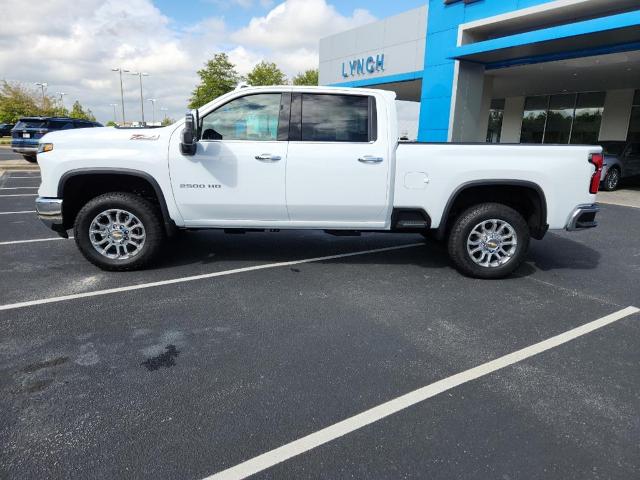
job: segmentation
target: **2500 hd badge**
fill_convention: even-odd
[[[222,186],[219,184],[180,184],[180,188],[191,189],[220,189]]]

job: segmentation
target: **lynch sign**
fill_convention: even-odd
[[[384,54],[379,54],[374,57],[370,56],[366,58],[355,59],[342,63],[342,76],[345,78],[360,76],[377,72],[384,71]]]

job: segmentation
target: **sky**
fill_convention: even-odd
[[[113,103],[121,104],[118,74],[110,70],[115,67],[150,73],[144,80],[144,98],[156,98],[156,120],[166,113],[175,120],[185,114],[190,95],[198,81],[196,71],[217,52],[226,52],[241,74],[246,74],[261,60],[274,61],[290,78],[298,73],[318,66],[318,46],[320,38],[381,19],[425,4],[427,0],[362,1],[350,0],[199,0],[73,0],[41,0],[37,2],[21,0],[0,0],[3,22],[0,32],[0,78],[32,85],[36,82],[48,82],[48,94],[65,93],[64,102],[68,108],[76,99],[93,111],[99,121],[113,120]],[[125,90],[125,113],[127,121],[140,119],[139,83],[137,77],[125,74],[123,78]],[[145,100],[145,118],[151,120],[152,104]]]

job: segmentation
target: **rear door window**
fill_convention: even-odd
[[[301,100],[301,128],[300,139],[304,141],[325,142],[368,142],[376,139],[375,116],[375,98],[366,96],[323,94],[309,94],[303,93]],[[298,102],[294,102],[294,108]],[[290,138],[295,141],[298,138]],[[294,116],[292,112],[292,122]]]

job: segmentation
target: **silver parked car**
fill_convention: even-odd
[[[612,191],[617,189],[622,179],[634,176],[640,176],[640,142],[609,141],[601,142],[604,152],[604,164],[602,174],[602,188],[608,191]]]

